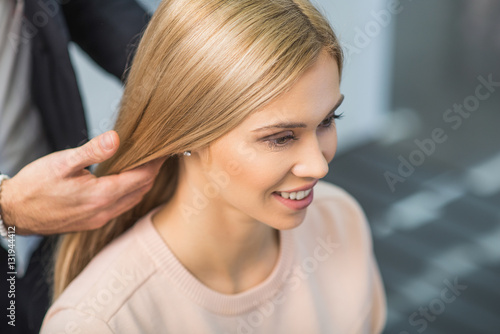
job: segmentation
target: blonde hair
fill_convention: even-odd
[[[157,206],[168,201],[176,191],[179,163],[177,155],[186,150],[195,150],[204,147],[233,129],[246,117],[289,89],[298,78],[315,62],[322,50],[326,50],[336,60],[341,73],[343,57],[337,38],[323,15],[307,0],[170,0],[161,2],[142,38],[128,77],[115,128],[121,139],[121,147],[112,158],[98,166],[96,174],[102,176],[128,170],[160,157],[168,157],[162,167],[153,187],[139,204],[96,230],[67,234],[61,238],[56,256],[54,275],[54,301],[99,251],[133,225],[138,219]]]

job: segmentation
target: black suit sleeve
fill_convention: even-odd
[[[133,0],[71,0],[62,6],[71,39],[75,42],[93,59],[104,69],[122,80],[125,69],[130,65],[136,47],[150,17],[148,13]]]

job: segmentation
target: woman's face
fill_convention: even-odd
[[[337,135],[334,120],[335,110],[342,101],[342,96],[339,89],[339,76],[337,64],[329,54],[322,53],[318,60],[296,83],[288,92],[282,95],[264,108],[247,117],[240,125],[210,145],[200,156],[209,155],[210,159],[200,159],[203,163],[198,180],[204,180],[200,190],[212,209],[217,208],[218,213],[228,219],[259,221],[277,229],[289,229],[300,225],[305,215],[307,206],[311,203],[314,192],[314,184],[326,175],[337,148]],[[303,192],[290,192],[298,189]]]

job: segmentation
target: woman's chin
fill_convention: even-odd
[[[273,224],[267,224],[274,228],[280,230],[288,230],[293,229],[301,225],[303,222],[305,218],[306,210],[302,210],[301,212],[296,213],[292,216],[278,220],[279,221],[270,222]]]

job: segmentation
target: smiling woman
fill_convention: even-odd
[[[336,37],[325,18],[306,0],[170,0],[160,4],[140,44],[127,82],[116,129],[123,143],[116,155],[98,168],[100,175],[119,173],[158,158],[167,158],[151,191],[132,209],[98,230],[65,235],[60,244],[55,271],[55,302],[45,317],[42,334],[78,328],[84,332],[119,333],[380,333],[385,320],[385,300],[381,280],[371,247],[370,232],[364,216],[356,201],[339,188],[319,180],[326,175],[337,148],[336,111],[344,99],[340,89],[342,53]]]

